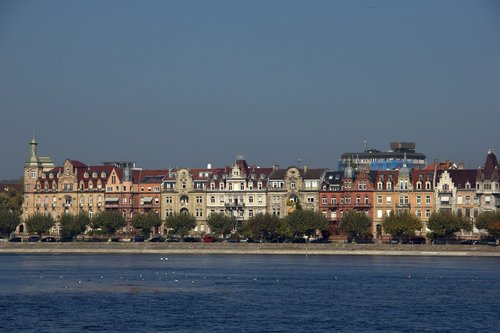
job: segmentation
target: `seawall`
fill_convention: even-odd
[[[104,242],[98,243],[75,242],[70,243],[0,243],[0,254],[140,254],[231,254],[286,255],[362,255],[385,256],[453,256],[462,257],[473,256],[500,257],[500,247],[481,245],[408,245],[370,244],[286,244],[264,243],[127,243]]]

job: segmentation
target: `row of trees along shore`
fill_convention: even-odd
[[[228,215],[216,213],[209,216],[207,222],[211,229],[213,235],[217,237],[245,237],[263,240],[269,240],[277,238],[288,238],[313,237],[328,234],[329,222],[322,213],[303,209],[299,208],[284,218],[269,214],[258,214],[243,223]],[[61,237],[70,240],[83,233],[90,227],[92,234],[103,234],[110,237],[125,227],[127,224],[122,214],[116,211],[104,211],[90,220],[87,214],[69,215],[63,215],[60,220],[61,228]],[[431,214],[427,226],[431,231],[429,237],[435,239],[452,239],[457,231],[472,231],[472,224],[467,218],[448,211],[440,211]],[[421,230],[423,226],[419,219],[406,210],[393,212],[385,217],[381,224],[384,232],[401,241],[415,236],[417,230]],[[343,216],[337,232],[347,235],[349,240],[358,241],[371,238],[372,232],[372,221],[366,214],[358,212],[347,212]],[[12,200],[8,205],[0,196],[0,232],[1,236],[7,236],[15,230],[20,221],[21,205],[16,204],[17,200]],[[185,214],[173,214],[167,218],[166,224],[170,235],[177,235],[182,238],[189,234],[196,226],[196,219],[193,215]],[[159,216],[155,213],[134,215],[130,224],[145,237],[149,237],[152,229],[161,226],[162,222]],[[478,217],[476,221],[477,228],[486,230],[496,238],[500,237],[500,212],[483,212]],[[40,236],[48,232],[55,222],[50,215],[34,214],[25,221],[29,231]]]

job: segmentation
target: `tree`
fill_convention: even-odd
[[[0,193],[0,210],[5,210],[10,211],[16,213],[20,215],[22,207],[23,200],[23,196],[22,192],[12,188],[8,190]]]
[[[360,240],[367,237],[371,236],[370,229],[372,223],[370,219],[365,213],[359,212],[349,211],[344,214],[340,222],[339,229],[343,232],[347,233],[350,238],[356,240]]]
[[[19,224],[20,222],[20,218],[18,214],[4,209],[5,210],[0,210],[0,235],[5,236],[7,236],[11,234],[16,228]]]
[[[196,227],[196,219],[193,215],[189,214],[181,213],[174,213],[167,218],[167,227],[171,229],[173,233],[181,236],[182,239],[188,232]]]
[[[49,229],[53,226],[55,222],[51,215],[45,215],[40,213],[36,213],[33,215],[29,216],[26,222],[29,232],[31,232],[35,233],[40,236],[44,233],[48,232]]]
[[[90,219],[87,214],[83,213],[79,213],[78,215],[65,214],[61,217],[60,221],[61,227],[61,237],[69,239],[73,239],[75,236],[84,232],[90,223]]]
[[[140,229],[144,237],[149,237],[152,228],[154,227],[158,227],[160,226],[162,222],[158,214],[154,212],[149,212],[151,213],[144,214],[140,214],[134,215],[131,222],[134,228],[139,229]]]
[[[126,225],[126,221],[121,212],[115,211],[102,211],[92,220],[93,228],[101,228],[107,236],[111,236],[118,230]]]
[[[328,229],[329,223],[328,219],[321,213],[310,210],[298,209],[287,216],[286,219],[289,231],[290,234],[295,237],[300,237],[305,235],[310,236],[316,233],[317,230],[323,231]]]
[[[224,239],[228,235],[236,228],[237,222],[234,216],[228,216],[224,214],[220,213],[215,213],[208,216],[207,222],[212,232],[216,235],[222,235]]]
[[[400,242],[406,237],[410,237],[415,235],[415,231],[422,229],[422,224],[420,220],[415,216],[406,210],[394,212],[393,210],[389,215],[384,217],[382,221],[382,226],[385,232],[391,235],[391,236],[400,240]]]
[[[443,238],[448,239],[452,238],[455,232],[462,230],[468,231],[472,230],[472,226],[471,222],[464,217],[450,211],[439,211],[431,214],[427,225],[430,230],[432,230],[431,236],[434,238]]]
[[[486,229],[489,234],[497,238],[500,237],[500,211],[486,211],[479,214],[476,221],[476,225],[478,229]]]
[[[244,226],[244,232],[248,233],[252,238],[259,239],[263,239],[268,240],[274,237],[277,233],[278,228],[280,221],[278,216],[267,213],[263,214],[259,214],[255,215],[248,220]]]

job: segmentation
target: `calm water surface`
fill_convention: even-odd
[[[0,255],[0,332],[23,331],[69,332],[92,331],[127,331],[145,332],[164,331],[187,332],[333,332],[451,332],[500,331],[500,259],[486,258],[315,256],[203,255],[171,255],[167,257],[158,255]]]

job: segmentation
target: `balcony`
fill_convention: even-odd
[[[397,203],[396,206],[398,208],[404,209],[408,209],[410,208],[410,204],[408,203]]]
[[[245,205],[246,204],[242,203],[235,202],[233,203],[225,203],[225,208],[228,210],[240,210],[244,209]]]

